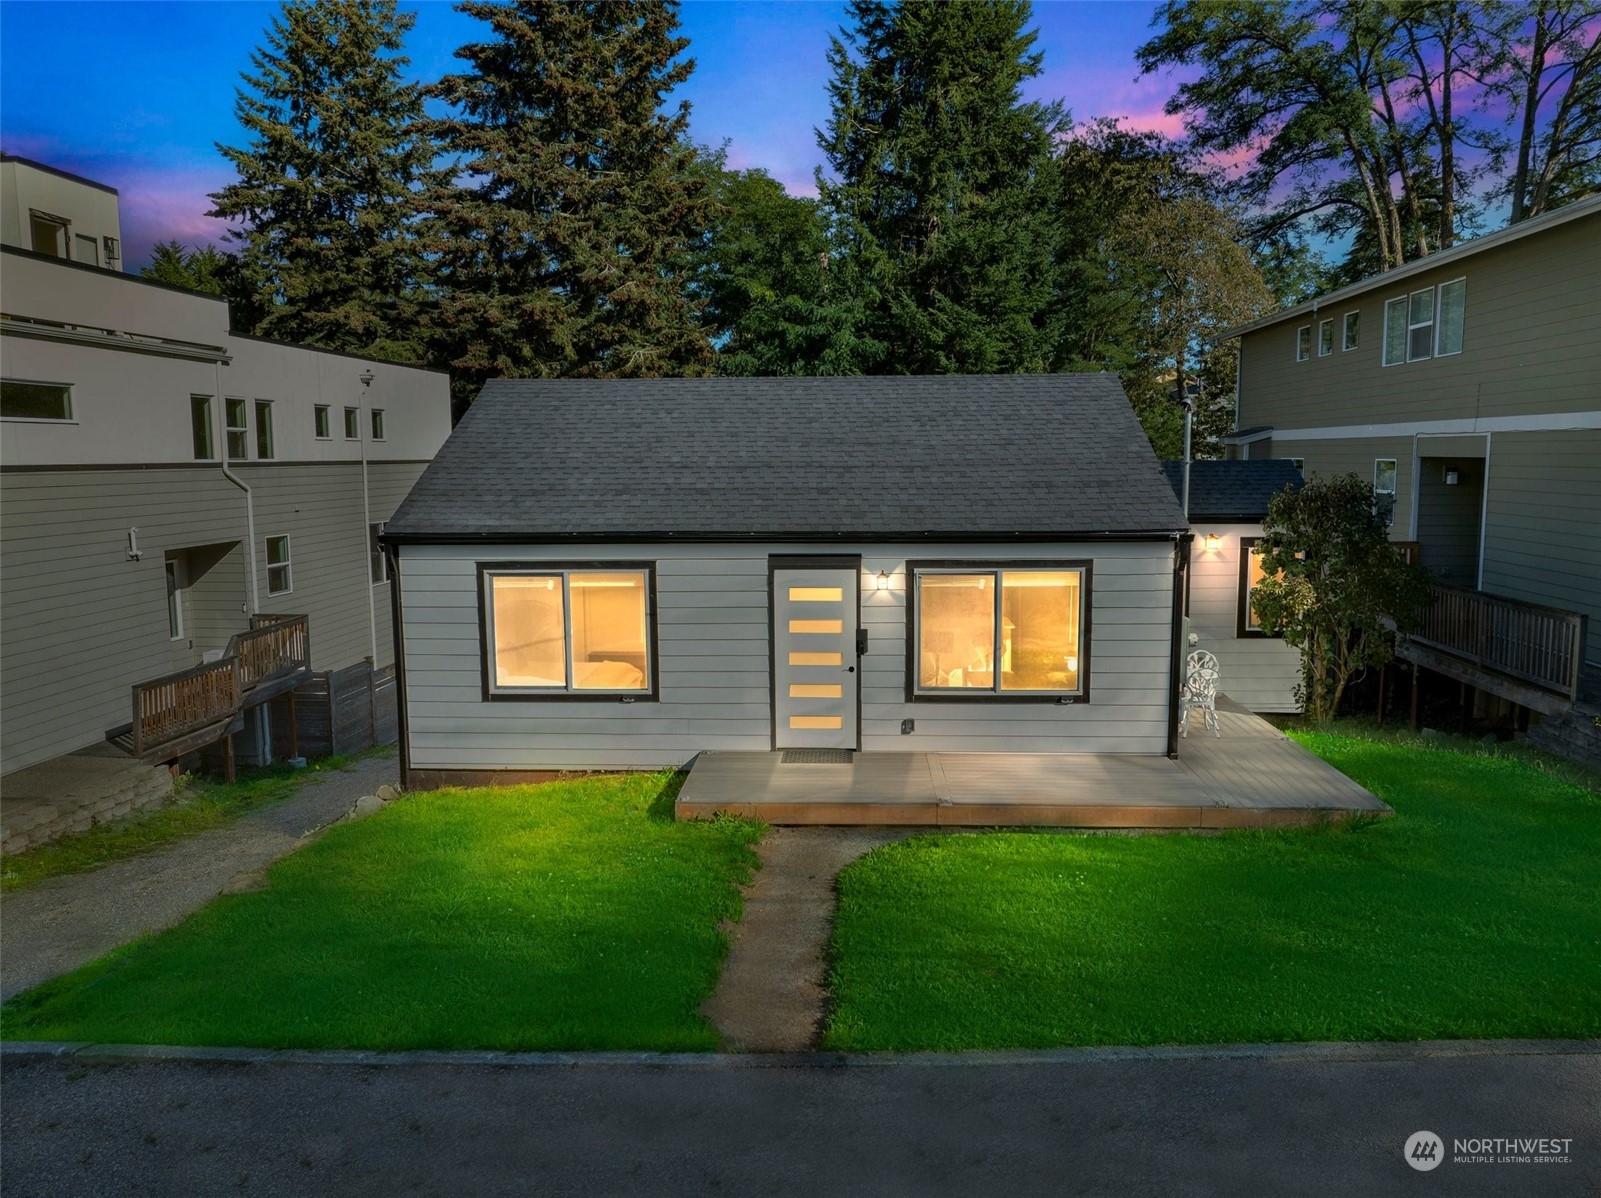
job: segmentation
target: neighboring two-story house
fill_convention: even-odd
[[[347,736],[341,750],[393,727],[389,594],[377,534],[450,432],[448,378],[443,374],[236,334],[222,299],[152,283],[114,270],[120,245],[115,191],[37,164],[9,158],[0,173],[0,355],[0,671],[0,747],[7,786],[17,770],[105,742],[108,733],[137,721],[135,689],[145,694],[139,756],[154,762],[217,729],[195,724],[234,687],[289,680],[269,701],[228,718],[245,759],[261,759],[297,740],[301,751],[324,749],[337,731],[330,682],[364,689],[359,735]],[[323,696],[325,734],[300,741],[285,725],[289,690]],[[231,648],[242,661],[237,677],[224,668]],[[280,631],[249,641],[251,630],[271,623]]]
[[[1402,645],[1403,657],[1509,703],[1557,718],[1569,712],[1588,662],[1601,664],[1601,199],[1589,199],[1435,254],[1236,329],[1240,353],[1235,432],[1225,439],[1231,458],[1293,458],[1309,477],[1355,472],[1370,482],[1393,512],[1392,540],[1416,543],[1418,559],[1438,580],[1438,597],[1419,632]]]

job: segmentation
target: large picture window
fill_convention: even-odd
[[[1088,694],[1087,620],[1090,569],[1087,563],[1019,563],[1015,564],[909,563],[912,591],[910,697],[1084,698]]]
[[[1266,576],[1257,548],[1258,538],[1243,536],[1240,540],[1241,548],[1237,637],[1265,636],[1270,635],[1263,627],[1260,619],[1252,608],[1251,600],[1255,589]]]
[[[1389,366],[1462,353],[1465,316],[1465,278],[1459,278],[1432,288],[1424,288],[1388,301],[1385,306],[1385,338],[1383,364]]]
[[[582,566],[500,566],[482,568],[482,600],[484,613],[486,689],[490,697],[611,696],[654,696],[653,571],[649,566],[625,563]]]

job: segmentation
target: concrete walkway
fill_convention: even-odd
[[[700,1009],[722,1035],[724,1047],[732,1051],[791,1052],[812,1048],[821,1028],[827,997],[824,956],[832,929],[836,876],[846,865],[875,848],[912,834],[912,829],[825,828],[771,828],[756,849],[763,866],[745,893],[743,917],[731,930],[731,944],[716,989]]]
[[[54,878],[0,899],[0,1000],[75,968],[135,938],[173,925],[221,893],[234,879],[260,869],[304,844],[306,836],[347,812],[356,799],[398,779],[398,763],[390,756],[363,759],[350,769],[308,775],[306,784],[293,797],[219,827],[182,839],[169,848],[120,860],[90,872]]]

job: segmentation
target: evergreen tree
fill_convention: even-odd
[[[463,398],[488,377],[643,377],[707,372],[713,365],[713,351],[698,322],[689,283],[694,251],[713,215],[707,179],[686,136],[689,104],[663,111],[664,96],[690,76],[694,62],[678,59],[688,40],[675,36],[677,5],[670,0],[612,3],[465,0],[457,9],[488,23],[494,38],[458,49],[469,70],[445,77],[429,91],[453,107],[433,128],[441,149],[457,156],[462,177],[430,193],[427,246],[437,269],[439,300],[429,331],[438,356],[449,362]]]
[[[719,208],[696,272],[696,290],[704,299],[703,322],[718,351],[718,372],[731,375],[768,376],[854,373],[881,358],[883,346],[864,342],[857,332],[864,322],[860,288],[848,261],[837,254],[817,201],[788,195],[781,184],[761,170],[731,171],[717,169],[713,183]],[[709,159],[718,168],[721,155]]]
[[[287,0],[267,33],[267,46],[251,55],[255,72],[237,93],[235,113],[250,141],[244,148],[218,147],[238,171],[238,179],[213,195],[214,215],[239,223],[227,236],[239,244],[240,286],[259,314],[250,331],[309,344],[406,361],[418,361],[423,350],[416,334],[419,262],[412,233],[416,189],[430,177],[433,149],[424,135],[421,90],[399,77],[407,61],[398,53],[416,17],[397,12],[396,0]]]
[[[849,9],[853,27],[831,43],[831,120],[818,139],[836,179],[818,178],[821,197],[852,268],[868,282],[867,339],[886,347],[876,371],[918,373],[1042,371],[1054,353],[1051,140],[1063,122],[1060,106],[1022,102],[1021,85],[1041,70],[1027,0],[956,0],[945,4],[852,0]]]
[[[216,295],[227,295],[236,281],[238,265],[236,258],[209,245],[188,249],[175,240],[154,245],[150,263],[140,268],[140,277],[168,285]]]

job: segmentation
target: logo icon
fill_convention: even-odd
[[[1440,1137],[1429,1131],[1419,1131],[1412,1134],[1405,1143],[1403,1154],[1408,1164],[1416,1171],[1429,1171],[1437,1167],[1443,1159],[1443,1145]]]

